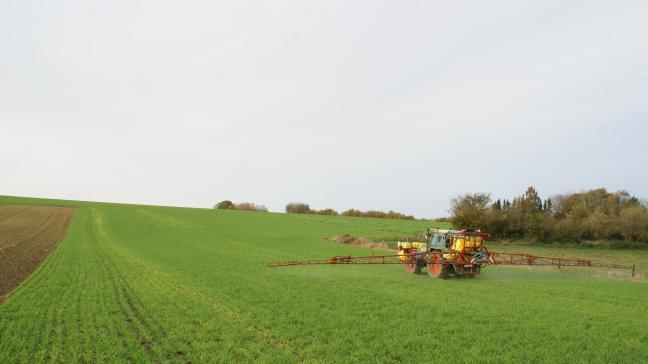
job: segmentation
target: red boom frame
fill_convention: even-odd
[[[295,260],[280,262],[272,262],[267,264],[268,267],[277,267],[303,265],[334,264],[410,264],[417,257],[424,256],[427,265],[434,264],[450,265],[454,264],[509,265],[547,266],[568,267],[594,267],[630,270],[633,278],[635,275],[635,265],[625,265],[613,263],[601,262],[594,262],[588,259],[547,257],[523,253],[492,252],[487,251],[484,259],[472,259],[469,261],[461,254],[457,260],[448,261],[443,259],[433,252],[422,252],[403,255],[376,255],[355,257],[349,256],[336,256],[329,259],[303,260]],[[408,257],[405,260],[400,258],[404,256]]]

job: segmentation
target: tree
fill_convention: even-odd
[[[319,210],[317,213],[320,215],[333,215],[331,216],[339,215],[339,213],[335,210],[330,208],[326,208],[326,209]]]
[[[225,200],[221,201],[214,206],[215,209],[235,209],[235,206],[233,202],[229,200]]]
[[[561,218],[565,216],[566,214],[566,205],[567,195],[559,194],[558,195],[554,195],[552,199],[553,209],[553,213],[555,217]]]
[[[644,211],[648,212],[648,199],[641,199],[640,201],[640,205],[644,210]]]
[[[241,202],[243,203],[235,204],[235,208],[236,210],[249,211],[253,211],[268,212],[267,208],[263,205],[259,205],[249,202]]]
[[[451,200],[451,219],[454,225],[461,228],[476,228],[481,224],[486,213],[487,208],[491,200],[490,193],[467,193],[456,197]]]
[[[287,213],[291,213],[304,214],[313,213],[313,212],[308,204],[299,202],[293,202],[286,205],[285,210]]]
[[[531,213],[540,212],[542,209],[542,201],[534,187],[530,186],[527,190],[522,197],[522,204],[525,211]]]
[[[546,214],[551,215],[553,214],[553,204],[551,198],[546,198],[548,199],[544,200],[543,208],[543,212]]]
[[[621,233],[626,241],[644,241],[648,240],[648,215],[640,206],[632,206],[621,211],[620,217]]]
[[[492,206],[492,208],[496,211],[502,211],[502,204],[501,199],[498,199]]]
[[[346,216],[356,217],[360,217],[364,216],[362,211],[358,210],[352,208],[341,213],[341,215]]]

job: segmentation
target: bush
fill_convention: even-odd
[[[450,201],[452,218],[452,223],[456,226],[462,228],[471,228],[478,227],[483,221],[489,204],[491,199],[489,193],[469,193],[455,197]]]
[[[354,209],[350,209],[345,211],[340,214],[335,209],[328,208],[317,211],[318,210],[312,210],[308,204],[297,202],[286,204],[285,211],[288,213],[307,214],[330,215],[338,215],[356,217],[369,217],[376,218],[399,219],[408,219],[413,221],[414,217],[410,215],[406,215],[393,211],[386,212],[374,210],[370,210],[366,212]]]
[[[342,212],[342,216],[361,217],[379,218],[392,219],[401,219],[414,220],[415,218],[410,215],[405,215],[394,211],[382,212],[384,211],[370,210],[365,212],[355,209],[350,209]]]
[[[249,202],[241,202],[243,203],[235,204],[235,208],[236,210],[249,211],[253,211],[266,212],[269,210],[263,205],[259,205]]]
[[[356,217],[362,217],[363,215],[362,211],[354,209],[350,209],[343,212],[342,213],[343,216]]]
[[[217,209],[235,209],[235,206],[233,202],[229,200],[223,200],[215,205],[214,208]]]
[[[286,205],[285,210],[288,213],[304,214],[313,213],[313,212],[308,204],[299,202],[294,202]]]
[[[479,227],[491,233],[494,238],[568,242],[595,241],[618,241],[614,245],[621,246],[620,240],[648,245],[648,211],[642,202],[625,191],[609,193],[604,189],[596,189],[584,192],[554,196],[543,201],[533,187],[529,187],[525,193],[511,201],[499,200],[489,206],[490,195],[483,193],[461,195],[451,200],[451,220],[455,226],[462,228],[471,227]]]
[[[263,205],[259,205],[249,202],[245,202],[237,204],[229,200],[223,200],[214,206],[215,209],[235,210],[256,211],[266,212],[269,210]]]
[[[333,209],[329,208],[325,209],[323,209],[318,211],[317,214],[322,215],[329,215],[334,216],[339,215],[339,213]]]

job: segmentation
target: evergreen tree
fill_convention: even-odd
[[[542,201],[534,187],[530,186],[521,198],[521,202],[526,212],[530,212],[533,213],[542,211]]]

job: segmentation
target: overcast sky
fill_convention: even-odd
[[[2,0],[0,8],[0,194],[204,207],[223,199],[261,203],[278,212],[290,201],[305,201],[315,208],[392,209],[422,217],[445,216],[450,198],[464,192],[491,192],[496,197],[513,197],[533,184],[543,196],[592,188],[625,189],[642,198],[648,195],[648,2],[642,1],[276,1],[54,1]]]

